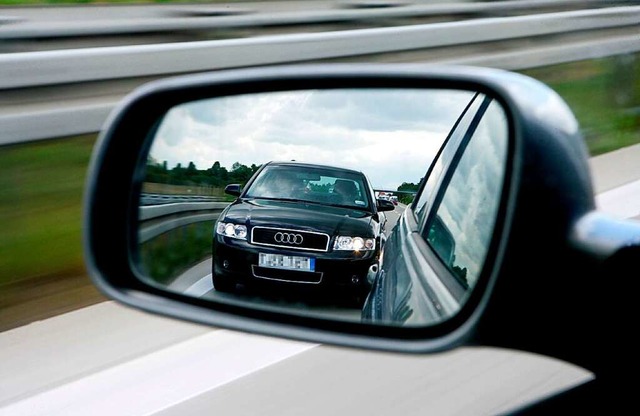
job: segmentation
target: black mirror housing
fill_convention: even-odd
[[[596,209],[585,147],[574,116],[561,98],[544,84],[524,76],[494,69],[444,66],[384,65],[320,65],[316,66],[272,67],[194,75],[153,82],[135,91],[114,110],[101,133],[92,158],[85,195],[84,238],[87,266],[93,282],[105,295],[128,305],[154,313],[209,325],[308,341],[381,350],[421,353],[442,351],[464,344],[477,344],[523,349],[566,359],[589,368],[596,368],[593,357],[580,356],[581,344],[592,341],[592,326],[598,313],[597,273],[607,257],[630,242],[615,237],[609,239],[606,253],[580,239],[574,238],[576,223]],[[498,218],[488,256],[476,287],[458,313],[449,320],[427,327],[388,327],[286,314],[280,311],[251,309],[238,304],[218,303],[163,290],[147,282],[133,267],[132,248],[138,239],[131,222],[138,214],[136,199],[140,192],[141,166],[150,148],[148,137],[168,109],[185,102],[241,94],[306,89],[310,88],[445,88],[477,91],[492,97],[504,108],[509,124],[509,142],[504,185]],[[380,212],[395,209],[391,201],[377,201]],[[239,185],[227,185],[224,193],[239,196]]]
[[[377,207],[378,211],[393,211],[395,208],[395,206],[391,201],[382,199],[377,199]]]
[[[241,192],[241,186],[238,184],[230,184],[225,187],[224,192],[229,195],[236,196],[240,196]]]

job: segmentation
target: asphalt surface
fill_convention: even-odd
[[[412,356],[367,352],[329,347],[318,347],[185,401],[157,414],[163,416],[198,415],[212,413],[235,415],[327,416],[332,415],[493,415],[512,410],[533,399],[551,394],[558,387],[566,388],[579,384],[589,376],[584,371],[561,362],[529,354],[501,350],[478,348],[461,348],[444,354],[425,356]]]
[[[105,303],[1,334],[0,353],[5,358],[0,364],[0,415],[42,415],[53,416],[96,415],[200,415],[204,414],[263,415],[466,414],[472,415],[495,414],[518,407],[530,401],[582,383],[591,377],[588,372],[557,360],[519,352],[484,348],[462,348],[442,354],[421,356],[369,352],[261,337],[185,324],[132,311],[111,302]]]

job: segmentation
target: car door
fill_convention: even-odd
[[[505,114],[498,103],[482,94],[477,94],[457,122],[428,172],[414,201],[407,209],[386,243],[380,270],[363,313],[363,319],[402,325],[423,325],[438,322],[456,313],[476,280],[490,246],[504,177],[504,160],[507,148]]]

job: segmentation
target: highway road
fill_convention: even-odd
[[[553,359],[519,352],[484,348],[462,348],[438,355],[414,356],[368,352],[277,339],[203,327],[145,314],[108,302],[0,333],[0,415],[197,415],[214,413],[240,415],[404,414],[477,415],[500,413],[589,380],[592,376],[587,371]],[[594,158],[591,163],[599,208],[616,216],[640,218],[640,144]]]

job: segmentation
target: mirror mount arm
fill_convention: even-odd
[[[586,214],[577,221],[574,225],[570,239],[575,248],[588,254],[591,256],[604,262],[613,260],[622,250],[635,248],[640,250],[640,222],[636,221],[617,219],[601,212],[594,211]]]
[[[635,327],[637,323],[637,272],[640,255],[640,222],[614,218],[601,212],[589,211],[576,219],[568,230],[567,243],[560,256],[555,256],[555,260],[547,262],[545,267],[531,272],[525,267],[535,256],[544,257],[548,255],[542,245],[539,253],[526,252],[511,256],[510,272],[505,274],[492,293],[493,300],[481,319],[481,330],[474,336],[476,344],[530,351],[567,361],[593,372],[599,384],[605,386],[619,386],[622,382],[619,376],[629,365],[629,357],[635,356]],[[519,294],[527,293],[526,299]]]
[[[628,220],[616,218],[601,212],[593,211],[582,216],[574,225],[569,242],[579,251],[596,260],[596,274],[588,277],[592,280],[582,284],[591,286],[594,293],[591,301],[597,303],[592,307],[597,311],[592,323],[591,342],[600,344],[600,354],[593,364],[597,379],[609,387],[623,385],[619,375],[624,373],[630,364],[629,357],[635,356],[635,333],[632,329],[637,325],[637,273],[640,256],[640,221]]]

